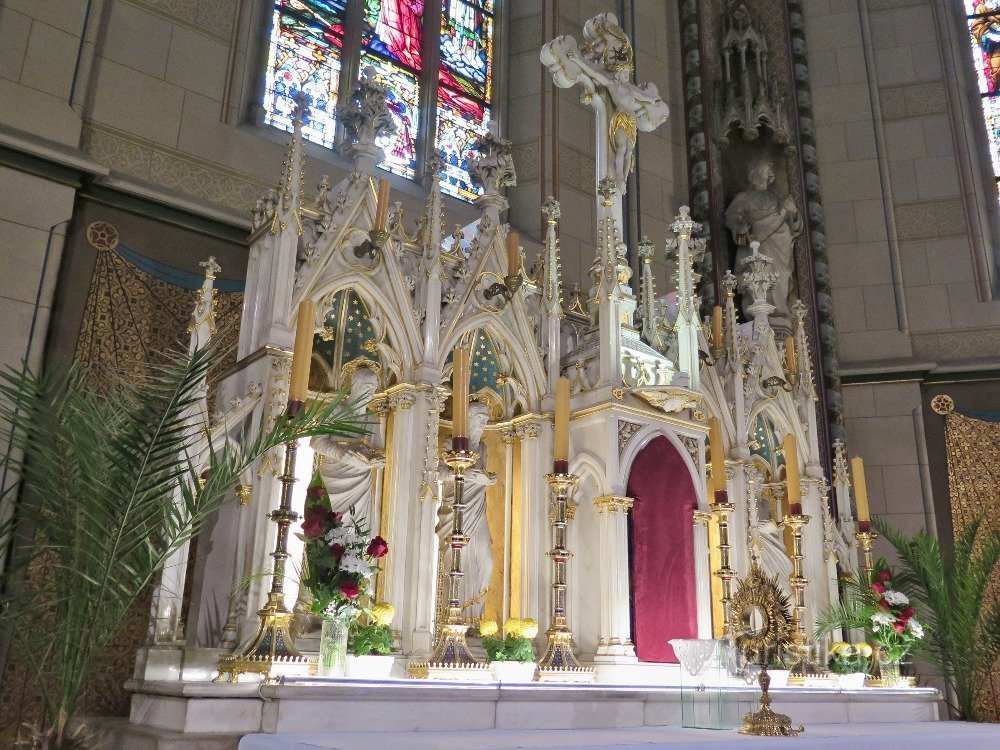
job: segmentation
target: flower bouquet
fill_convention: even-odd
[[[301,584],[310,592],[312,599],[310,609],[323,617],[323,629],[321,633],[319,675],[344,676],[348,630],[350,622],[363,610],[363,602],[371,600],[372,586],[378,569],[377,560],[388,553],[388,544],[379,536],[372,537],[356,522],[345,518],[344,514],[332,511],[329,496],[321,477],[317,474],[307,492],[306,508],[300,536],[305,544],[305,569]]]
[[[347,664],[347,676],[351,678],[384,679],[389,677],[394,661],[392,654],[394,636],[390,626],[395,613],[394,607],[390,603],[376,603],[369,612],[361,612],[352,621],[349,628]]]
[[[481,620],[479,627],[483,645],[487,653],[495,678],[501,682],[530,682],[533,678],[536,667],[532,639],[538,635],[538,623],[532,619],[509,618],[504,624],[503,635],[499,635],[499,626],[495,620]]]
[[[924,636],[924,628],[914,617],[915,611],[907,595],[891,587],[893,574],[884,558],[880,558],[873,568],[870,579],[851,581],[852,593],[845,602],[822,615],[818,622],[817,634],[822,635],[838,628],[865,630],[870,633],[872,642],[877,648],[883,683],[890,687],[900,684],[899,663]]]

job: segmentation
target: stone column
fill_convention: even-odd
[[[631,663],[638,662],[631,638],[630,584],[629,573],[627,515],[634,502],[632,498],[615,495],[605,495],[595,499],[594,503],[599,519],[599,559],[603,561],[600,574],[601,633],[594,661],[600,663]]]
[[[693,513],[694,535],[696,594],[696,602],[698,638],[711,638],[713,630],[712,623],[712,609],[710,580],[711,576],[709,561],[709,542],[708,525],[711,518],[711,512],[696,509]]]
[[[395,516],[392,539],[388,539],[391,551],[395,542],[397,551],[387,576],[386,600],[395,604],[400,615],[401,644],[403,653],[416,660],[431,655],[434,635],[438,541],[436,531],[438,499],[436,480],[438,457],[438,431],[439,416],[444,404],[441,394],[429,385],[410,392],[414,400],[405,408],[400,400],[394,413],[394,437],[391,452],[398,471],[389,491],[399,496],[393,503]]]

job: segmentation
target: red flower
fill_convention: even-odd
[[[307,498],[318,500],[322,499],[326,494],[324,486],[317,485],[315,486],[310,486],[307,490]]]
[[[891,608],[887,600],[883,598],[878,602],[877,606],[881,609],[887,611]]]
[[[339,589],[342,595],[351,600],[355,599],[359,594],[359,587],[357,582],[351,579],[345,579],[339,583]]]
[[[906,620],[910,619],[914,616],[915,612],[914,608],[911,606],[907,606],[901,610],[901,617]]]
[[[871,589],[875,592],[882,595],[885,591],[885,586],[881,583],[876,582],[871,584]]]
[[[896,633],[901,634],[904,630],[907,624],[903,621],[898,621],[894,623],[894,629]]]
[[[345,546],[338,543],[334,543],[330,548],[331,557],[339,563],[345,552]]]
[[[333,512],[331,509],[326,512],[326,517],[329,522],[335,526],[339,526],[342,520],[343,514],[342,512]]]
[[[883,582],[887,582],[891,579],[891,574],[888,570],[884,570],[879,573],[879,579]]]
[[[372,539],[367,548],[367,554],[374,558],[380,558],[386,555],[388,551],[388,544],[381,536],[377,536]]]
[[[314,507],[309,509],[306,513],[302,525],[303,533],[306,538],[315,538],[320,536],[323,532],[325,512],[320,509]]]

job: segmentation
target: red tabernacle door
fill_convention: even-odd
[[[633,639],[639,660],[645,662],[678,662],[673,650],[668,643],[669,638],[697,638],[696,586],[694,570],[694,544],[692,512],[697,505],[695,488],[682,455],[667,438],[661,436],[653,440],[638,454],[631,468],[627,493],[635,499],[630,515],[631,579],[633,626]]]

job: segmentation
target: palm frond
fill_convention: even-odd
[[[38,375],[14,370],[0,371],[0,418],[13,425],[13,444],[23,452],[25,494],[11,521],[0,528],[0,539],[11,533],[14,524],[34,529],[34,544],[21,547],[0,581],[6,598],[0,612],[0,628],[12,636],[39,679],[40,695],[50,727],[72,714],[98,659],[124,616],[174,552],[198,532],[206,520],[224,503],[241,476],[267,453],[288,442],[319,434],[349,437],[361,432],[353,406],[343,397],[306,406],[295,418],[283,417],[256,432],[237,435],[236,446],[229,441],[200,448],[202,430],[192,431],[192,417],[198,415],[207,373],[222,354],[210,347],[198,351],[168,355],[141,382],[94,390],[82,368]]]

